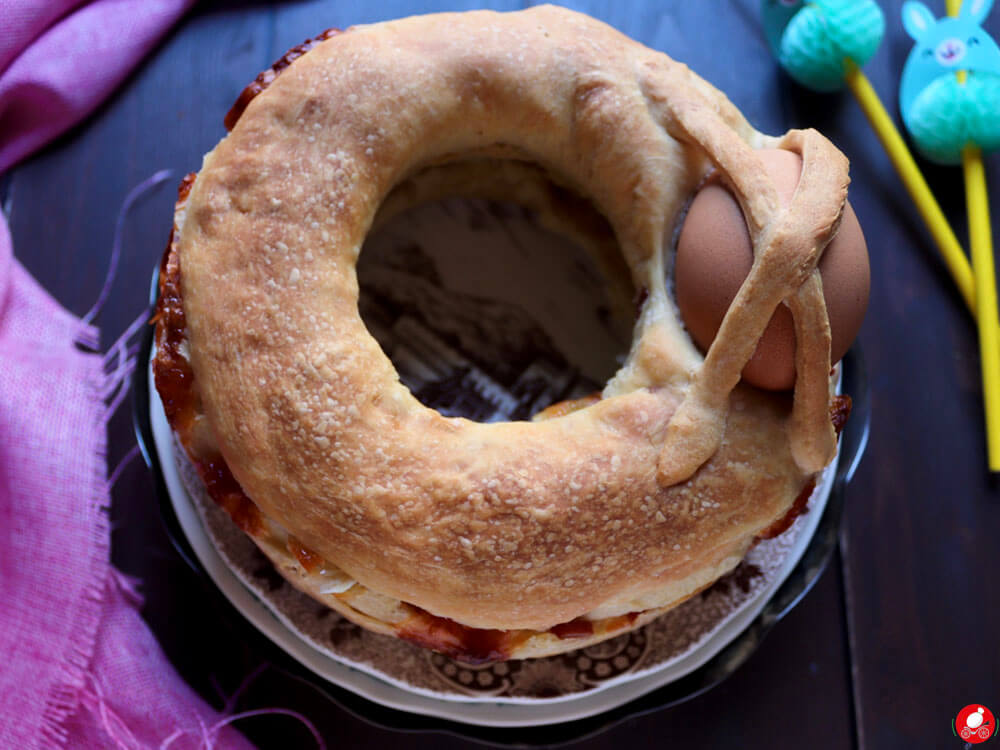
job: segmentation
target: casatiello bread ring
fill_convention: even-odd
[[[292,52],[244,93],[229,119],[230,132],[183,187],[161,276],[155,373],[168,418],[210,491],[294,584],[356,622],[472,661],[548,654],[579,647],[639,626],[715,581],[738,563],[756,538],[782,530],[807,497],[815,474],[835,456],[829,330],[816,263],[838,226],[848,187],[847,160],[814,131],[793,131],[778,139],[757,133],[724,96],[683,66],[586,16],[551,6],[514,13],[477,12],[411,18],[330,33]],[[414,399],[359,317],[355,261],[377,211],[395,184],[431,166],[486,157],[530,162],[593,202],[612,226],[642,303],[628,360],[592,404],[539,421],[484,424],[443,416]],[[673,235],[691,194],[714,168],[743,206],[754,247],[755,262],[706,356],[700,355],[680,324],[666,283]],[[797,340],[795,396],[765,393],[739,383],[740,374],[776,306],[784,300],[794,316]],[[782,207],[754,149],[790,148],[804,161],[792,204]]]

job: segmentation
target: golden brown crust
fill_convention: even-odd
[[[814,132],[793,132],[779,142],[754,132],[725,97],[673,61],[580,14],[544,6],[512,15],[485,12],[414,18],[350,30],[311,49],[250,103],[229,137],[208,156],[191,192],[177,242],[191,362],[210,429],[237,480],[263,513],[364,587],[470,627],[543,631],[587,613],[664,608],[703,584],[704,573],[741,556],[756,535],[785,514],[809,477],[834,455],[829,411],[829,334],[815,264],[838,223],[846,192],[846,161]],[[378,207],[393,185],[423,165],[500,144],[532,159],[592,199],[613,226],[637,288],[648,290],[629,359],[595,405],[539,423],[480,424],[444,417],[420,405],[404,387],[357,314],[356,256]],[[685,334],[664,289],[664,243],[687,198],[714,164],[742,203],[754,240],[755,264],[704,361]],[[799,333],[798,383],[793,401],[736,384],[776,304],[788,299]],[[803,175],[791,206],[783,210],[752,149],[766,145],[789,147],[803,154]]]

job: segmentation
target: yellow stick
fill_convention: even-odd
[[[865,75],[852,60],[847,58],[845,78],[908,191],[927,227],[936,243],[951,274],[969,309],[976,315],[975,292],[972,269],[956,236],[938,204],[897,128]]]
[[[972,265],[974,269],[976,309],[978,324],[989,469],[994,472],[1000,471],[1000,329],[987,185],[981,151],[976,144],[965,145],[962,153]],[[958,16],[962,0],[946,0],[948,16]],[[968,71],[962,70],[956,73],[959,84],[965,84]]]
[[[977,311],[987,437],[988,460],[991,471],[1000,471],[1000,332],[993,252],[986,179],[980,148],[969,144],[963,151],[963,160],[971,250],[976,289]]]

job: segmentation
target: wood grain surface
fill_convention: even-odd
[[[754,0],[579,2],[571,3],[653,47],[667,52],[725,91],[759,130],[777,133],[793,127],[817,127],[836,143],[852,161],[851,199],[867,236],[872,264],[872,302],[860,338],[870,374],[874,415],[869,449],[849,492],[839,554],[811,593],[779,624],[739,671],[717,688],[674,708],[648,711],[577,742],[577,748],[670,747],[948,748],[962,745],[949,726],[960,707],[976,701],[1000,711],[1000,606],[996,578],[1000,571],[1000,498],[986,468],[976,330],[892,168],[849,94],[814,95],[794,85],[773,63],[759,27],[759,3]],[[80,315],[88,309],[103,283],[119,206],[130,188],[159,169],[190,172],[223,134],[222,118],[245,84],[289,47],[321,30],[423,12],[486,6],[513,10],[518,2],[306,1],[203,3],[188,15],[115,95],[87,121],[0,180],[0,197],[8,213],[17,257],[66,308]],[[198,692],[216,705],[263,662],[259,643],[176,554],[160,523],[149,472],[137,460],[127,467],[113,494],[113,558],[124,571],[143,579],[146,617],[175,666]],[[275,666],[264,666],[237,706],[241,710],[272,706],[300,710],[321,729],[328,747],[467,748],[471,740],[433,730],[415,718],[406,733],[378,725],[393,722],[392,713],[335,691],[332,698]],[[112,295],[99,321],[107,345],[144,309],[151,275],[168,235],[174,188],[164,186],[141,200],[126,220],[123,255]],[[866,71],[894,114],[901,66],[911,46],[899,20],[901,2],[880,2],[887,16],[887,37]],[[310,735],[288,718],[250,719],[240,726],[261,747],[311,747]],[[927,176],[964,244],[966,223],[960,170],[927,167]],[[108,427],[111,466],[136,443],[125,409]],[[496,738],[532,745],[559,739],[557,730],[518,730]],[[1000,159],[986,160],[993,206],[1000,205]],[[999,10],[986,24],[995,37],[1000,31]]]

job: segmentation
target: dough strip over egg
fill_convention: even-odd
[[[669,93],[664,100],[677,128],[706,151],[744,210],[754,250],[753,266],[725,317],[688,394],[671,420],[659,461],[659,481],[668,485],[688,479],[718,448],[725,426],[726,401],[778,304],[787,299],[797,328],[795,405],[790,425],[793,455],[803,472],[816,472],[829,463],[836,453],[836,437],[828,416],[830,357],[830,329],[817,265],[824,249],[836,233],[847,197],[847,159],[816,131],[790,131],[777,145],[800,154],[803,161],[802,174],[790,206],[782,207],[772,181],[758,178],[767,171],[751,149],[731,131],[717,129],[711,113],[702,108],[671,108]]]

